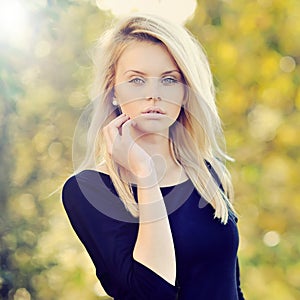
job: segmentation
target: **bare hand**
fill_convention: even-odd
[[[140,147],[132,137],[130,133],[130,128],[135,125],[135,122],[126,115],[122,114],[113,120],[106,126],[103,129],[104,136],[106,143],[107,150],[109,155],[111,155],[113,160],[123,167],[129,171],[137,178],[143,178],[148,176],[152,173],[153,169],[153,165],[151,157],[142,147]]]

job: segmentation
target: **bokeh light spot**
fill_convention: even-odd
[[[258,105],[249,113],[248,118],[250,134],[258,140],[263,141],[268,141],[272,140],[275,136],[277,131],[278,126],[281,124],[281,116],[280,112],[263,105]]]
[[[174,21],[179,23],[183,23],[188,17],[192,15],[196,7],[197,3],[195,0],[178,1],[166,0],[162,1],[158,0],[153,1],[139,0],[120,1],[112,0],[96,0],[97,6],[102,10],[110,10],[114,15],[119,16],[130,13],[135,12],[144,12],[156,14],[161,15]]]
[[[52,159],[56,159],[60,158],[62,153],[63,147],[62,143],[58,142],[55,142],[51,143],[48,149],[48,153],[49,155]]]
[[[21,41],[25,38],[26,32],[28,28],[28,18],[26,10],[22,2],[15,0],[1,0],[0,19],[0,40],[2,39],[6,41],[8,40],[13,42],[17,42]]]
[[[296,67],[296,62],[294,58],[290,56],[285,56],[280,59],[279,66],[282,71],[286,73],[290,73],[294,71]]]
[[[280,242],[280,235],[275,231],[270,231],[266,233],[263,238],[263,242],[269,247],[273,247],[279,244]]]
[[[14,300],[29,300],[31,299],[31,295],[30,294],[27,290],[28,289],[22,288],[18,288],[13,297]]]
[[[280,64],[279,62],[280,69],[284,72],[289,73],[293,71],[294,71],[295,67],[296,67],[296,63],[294,58],[290,56],[285,56],[280,59]]]
[[[34,197],[32,194],[28,193],[24,193],[19,196],[17,203],[18,206],[13,208],[16,210],[17,210],[20,215],[27,217],[31,217],[35,215],[36,213],[36,207]]]

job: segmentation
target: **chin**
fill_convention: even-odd
[[[171,124],[170,120],[165,121],[151,120],[144,120],[138,119],[140,120],[136,120],[136,124],[134,128],[139,131],[145,133],[162,133],[168,131],[168,130],[173,123],[173,121]]]

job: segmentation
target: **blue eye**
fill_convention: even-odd
[[[177,83],[178,81],[176,78],[172,77],[166,77],[161,80],[162,84],[167,85],[172,85]]]
[[[136,85],[141,85],[145,83],[145,80],[139,77],[136,77],[132,79],[128,82],[131,83],[132,83]]]

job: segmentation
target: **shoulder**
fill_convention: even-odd
[[[73,175],[67,179],[63,186],[63,196],[67,194],[74,193],[79,193],[88,188],[102,188],[104,185],[104,179],[100,173],[96,171],[92,170],[84,170],[77,174]]]
[[[81,214],[85,211],[89,211],[92,213],[104,215],[117,220],[131,222],[136,222],[128,212],[117,194],[109,175],[93,170],[85,170],[70,177],[64,184],[62,192],[62,199],[65,209],[70,213],[76,211]]]
[[[104,198],[111,198],[114,193],[109,189],[110,185],[110,179],[108,175],[102,174],[96,171],[92,170],[84,170],[68,178],[64,184],[62,190],[62,200],[65,208],[74,207],[79,208],[77,207],[85,208],[91,204],[94,206],[102,203]]]

